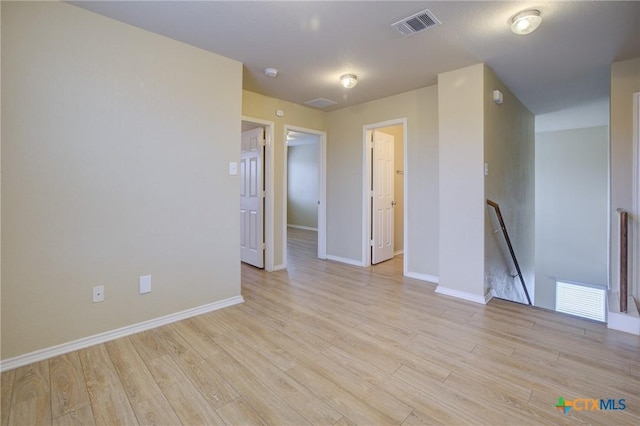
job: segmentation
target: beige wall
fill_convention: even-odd
[[[631,217],[634,225],[638,228],[638,219],[640,212],[634,212],[632,195],[633,181],[633,93],[640,91],[640,58],[631,60],[613,63],[611,69],[610,131],[610,281],[612,288],[617,290],[619,283],[619,270],[617,265],[619,252],[618,223],[617,208],[623,208],[632,213]],[[640,282],[636,282],[634,295],[640,296]],[[630,243],[631,254],[633,248]]]
[[[485,187],[485,197],[498,203],[515,253],[531,298],[533,298],[535,258],[534,254],[535,194],[534,190],[535,172],[535,143],[534,116],[497,77],[490,68],[485,66],[484,73],[484,160],[489,166],[489,175],[484,177]],[[528,303],[519,279],[510,277],[517,273],[502,233],[494,233],[494,229],[500,229],[494,209],[485,206],[486,215],[485,226],[485,291],[490,291],[496,296],[504,299]],[[499,105],[493,101],[493,92],[496,88],[503,93],[503,103]]]
[[[2,2],[2,302],[2,360],[11,357],[240,295],[238,178],[227,174],[229,161],[239,161],[242,69],[238,62],[114,21],[61,2]],[[138,295],[138,276],[148,274],[153,276],[153,293]],[[105,302],[92,304],[92,286],[105,285]]]
[[[608,162],[608,126],[600,126],[588,128],[536,133],[536,224],[535,229],[536,273],[535,305],[554,310],[556,305],[555,300],[556,284],[554,278],[602,286],[607,286],[607,264]]]
[[[408,181],[406,205],[409,234],[404,244],[408,272],[438,277],[438,98],[436,85],[327,113],[328,133],[327,157],[328,161],[327,254],[362,262],[362,256],[363,126],[403,118],[407,118],[407,152],[408,164],[406,170]]]
[[[439,123],[439,179],[440,185],[439,210],[440,214],[439,235],[439,287],[465,293],[476,298],[484,298],[484,251],[485,207],[483,166],[484,150],[484,64],[479,64],[438,75]]]
[[[284,214],[285,196],[284,192],[286,183],[284,179],[285,149],[285,142],[284,125],[290,125],[320,131],[326,131],[325,112],[315,109],[298,105],[285,101],[244,90],[242,97],[242,116],[274,122],[274,206],[274,266],[278,268],[284,265],[282,236],[286,225],[283,220]],[[281,110],[286,114],[282,118],[275,115],[275,110]]]
[[[394,208],[394,252],[402,251],[404,248],[404,221],[403,217],[404,213],[404,175],[396,172],[399,170],[404,172],[404,130],[402,125],[397,125],[378,129],[376,130],[390,135],[394,137],[394,201],[396,201]]]

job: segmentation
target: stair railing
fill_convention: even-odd
[[[501,228],[514,264],[523,289],[529,306],[532,304],[522,273],[510,240],[500,209],[499,205],[491,200],[487,199],[487,204],[494,208]]]
[[[628,292],[628,212],[621,208],[618,208],[617,211],[619,215],[619,241],[620,244],[619,249],[619,288],[620,310],[621,313],[627,313],[628,308],[627,304]]]

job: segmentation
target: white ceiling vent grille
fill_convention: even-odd
[[[434,16],[432,12],[428,10],[424,10],[404,19],[392,24],[392,27],[399,31],[403,36],[407,37],[419,32],[429,29],[441,24],[441,22]]]
[[[318,98],[305,102],[305,104],[316,108],[322,108],[337,104],[335,101],[324,98]]]

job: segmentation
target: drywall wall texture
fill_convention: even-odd
[[[390,135],[394,137],[394,200],[396,203],[394,207],[394,252],[403,251],[404,247],[404,156],[404,130],[402,125],[397,125],[378,129],[376,130]]]
[[[318,223],[318,195],[319,187],[318,183],[319,171],[318,161],[319,159],[319,148],[317,143],[288,147],[287,152],[288,156],[287,179],[288,196],[287,201],[287,219],[288,225],[317,229]]]
[[[536,133],[535,185],[536,199],[535,242],[536,274],[535,305],[549,309],[555,309],[555,279],[578,282],[607,287],[607,254],[608,146],[607,125],[589,128]]]
[[[530,295],[533,299],[534,290],[534,243],[535,207],[534,203],[535,117],[511,92],[497,77],[489,67],[484,67],[484,160],[488,167],[488,175],[484,177],[485,187],[485,198],[498,202],[515,253]],[[518,277],[512,277],[517,273],[502,232],[493,232],[500,229],[495,211],[492,207],[485,205],[486,216],[485,223],[485,290],[500,298],[524,303],[528,302]],[[493,90],[500,90],[503,95],[503,104],[496,104],[493,100]]]
[[[228,162],[239,161],[242,67],[240,63],[92,13],[62,2],[2,2],[2,359],[8,358],[240,295],[238,177],[228,175]],[[138,295],[138,276],[152,274],[152,293]],[[105,286],[105,302],[92,304],[92,286]]]
[[[409,272],[438,276],[438,90],[436,85],[327,113],[327,120],[329,137],[327,151],[328,170],[327,177],[327,208],[327,254],[362,262],[362,231],[363,167],[364,143],[363,126],[403,118],[407,118],[407,166],[405,170],[408,179],[406,200],[408,237],[404,242],[405,258]]]
[[[286,136],[284,130],[285,125],[295,126],[318,131],[326,132],[325,112],[291,103],[286,101],[243,90],[242,101],[242,116],[274,122],[274,139],[273,143],[274,155],[274,192],[273,196],[274,208],[274,265],[276,269],[284,265],[283,240],[283,234],[286,226],[285,217],[286,200],[284,192],[286,183],[284,179],[285,150]],[[276,110],[281,110],[285,113],[282,118],[275,115]],[[328,164],[327,169],[331,168]]]
[[[634,228],[637,229],[639,212],[633,210],[633,158],[634,154],[633,141],[633,92],[640,92],[640,58],[625,61],[613,63],[611,67],[610,124],[610,271],[610,282],[612,289],[619,290],[619,270],[618,266],[619,246],[617,208],[623,208],[630,212]],[[636,296],[640,295],[640,280],[636,279],[634,292]],[[633,255],[633,245],[629,244],[630,255]],[[640,268],[640,265],[633,265],[633,268]]]
[[[439,215],[440,219],[439,234],[439,287],[465,293],[475,298],[484,298],[484,253],[485,207],[483,167],[484,149],[484,64],[472,66],[438,75],[439,123]]]

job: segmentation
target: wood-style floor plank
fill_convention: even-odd
[[[10,412],[12,395],[13,387],[13,382],[15,375],[15,370],[8,370],[10,371],[3,372],[0,376],[0,388],[1,392],[0,409],[0,426],[7,426],[9,421],[9,416]]]
[[[484,306],[434,293],[435,285],[402,276],[402,256],[366,269],[315,258],[317,241],[315,232],[290,228],[287,270],[270,273],[242,264],[242,291],[244,303],[2,373],[1,425],[127,425],[150,424],[302,425],[307,424],[348,426],[359,425],[481,424],[556,425],[640,425],[640,337],[607,329],[603,324],[497,299]],[[555,408],[558,398],[626,399],[625,411],[598,411],[570,410],[566,415]]]
[[[49,360],[50,377],[51,385],[51,401],[52,417],[56,419],[79,409],[90,405],[89,397],[83,375],[83,371],[79,357],[78,352],[74,352],[56,357]]]
[[[87,405],[71,411],[66,414],[60,417],[53,419],[52,425],[56,426],[71,426],[92,425],[96,425],[95,420],[92,409],[90,405]]]
[[[99,344],[79,351],[79,356],[83,369],[85,381],[96,425],[137,425],[138,423],[125,391],[105,345]]]

